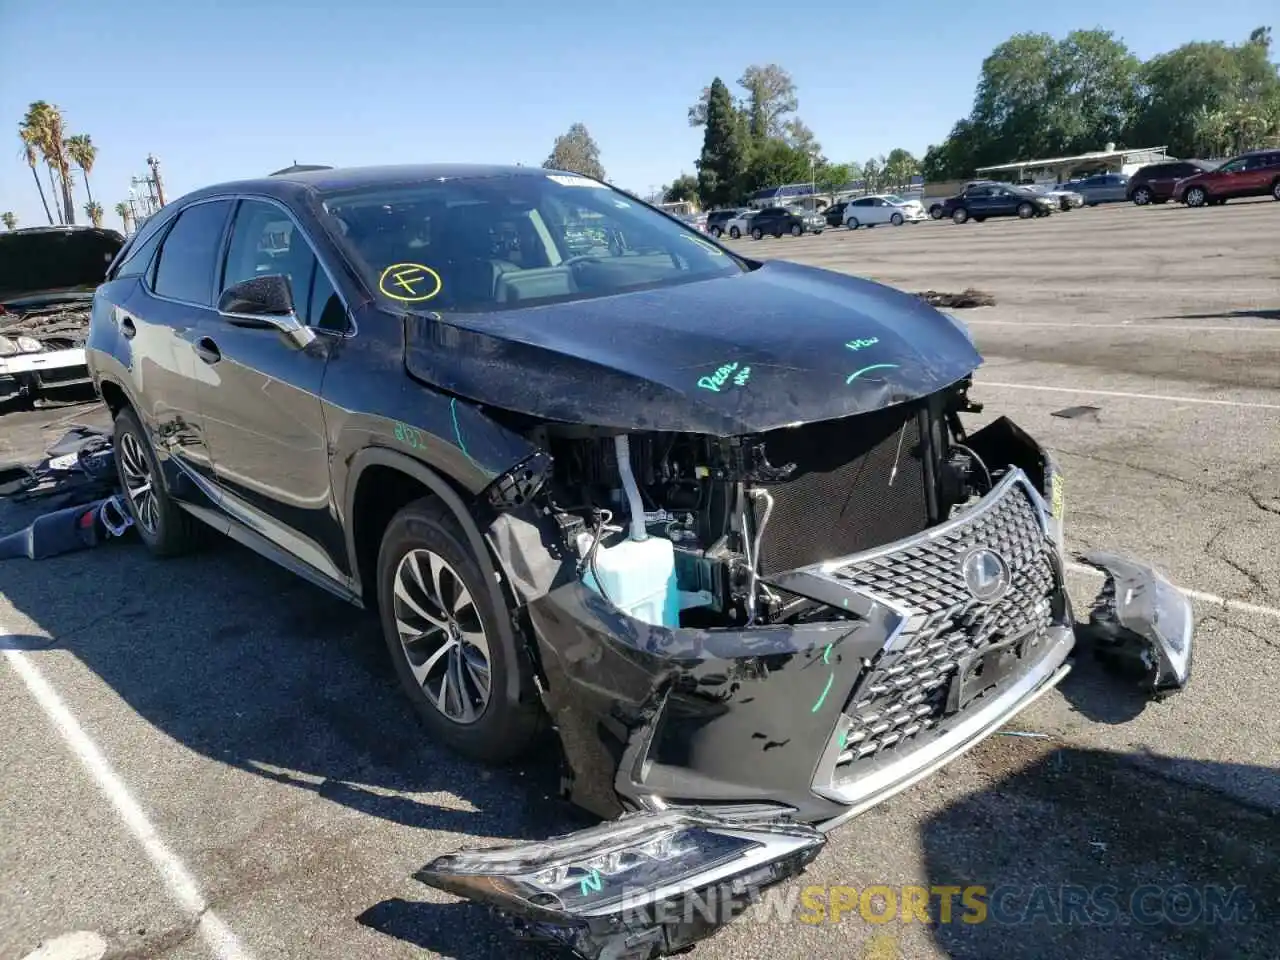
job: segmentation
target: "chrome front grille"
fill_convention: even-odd
[[[1033,494],[1020,481],[1009,483],[955,523],[891,549],[851,563],[832,572],[834,576],[900,609],[907,618],[901,631],[863,673],[844,711],[841,751],[834,774],[838,778],[854,773],[859,764],[890,750],[899,751],[946,717],[954,678],[965,658],[1009,645],[1017,647],[1022,670],[1038,658],[1037,648],[1043,648],[1052,620],[1052,599],[1057,586],[1050,546]],[[1010,570],[1010,587],[1001,598],[989,604],[976,600],[966,585],[961,562],[971,550],[982,547],[1000,553]],[[972,709],[997,689],[981,694],[963,709]]]

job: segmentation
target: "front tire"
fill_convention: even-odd
[[[751,234],[754,240],[760,241],[763,237],[763,231],[757,227],[752,229]]]
[[[1017,208],[1017,216],[1022,219],[1031,219],[1035,214],[1035,208],[1029,203],[1023,202]]]
[[[384,532],[378,558],[378,599],[384,637],[400,682],[431,737],[462,755],[489,763],[503,763],[525,752],[539,732],[542,713],[533,692],[532,669],[518,648],[506,610],[498,610],[479,562],[467,545],[463,529],[446,505],[431,497],[411,502],[394,516]]]
[[[113,433],[117,476],[137,532],[150,553],[158,557],[176,556],[188,552],[200,544],[203,532],[199,521],[184,511],[168,493],[158,461],[151,443],[135,412],[126,406],[115,418]]]
[[[730,228],[729,234],[732,239],[739,239],[741,236],[741,232],[738,227],[735,226]]]
[[[800,237],[803,232],[803,228],[798,225],[793,225],[790,232],[793,237]]]
[[[857,230],[860,224],[856,217],[851,217],[846,221],[846,225],[849,230]]]
[[[1201,207],[1207,205],[1209,199],[1206,191],[1201,187],[1196,186],[1188,189],[1184,196],[1184,202],[1191,207]]]
[[[720,227],[716,226],[709,229],[712,236],[718,239],[723,235],[723,231]]]
[[[894,213],[891,217],[890,223],[896,227],[899,227],[903,225],[904,219],[902,215],[898,213]]]
[[[1132,199],[1135,205],[1141,206],[1148,205],[1152,200],[1151,191],[1145,187],[1139,187],[1134,193]]]

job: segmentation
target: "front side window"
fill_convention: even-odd
[[[235,284],[260,276],[283,274],[289,281],[296,312],[301,318],[306,316],[307,302],[318,260],[306,239],[293,221],[281,208],[264,201],[247,200],[241,202],[237,210],[232,230],[220,292]]]
[[[182,211],[161,245],[153,288],[157,295],[204,306],[212,305],[215,265],[227,217],[233,200],[219,200],[193,204]]]
[[[1234,173],[1244,171],[1246,162],[1245,158],[1239,158],[1223,164],[1217,171],[1221,173]]]
[[[480,312],[592,297],[735,275],[748,269],[742,262],[693,231],[595,181],[570,175],[549,173],[466,177],[329,193],[323,205],[371,288],[387,299],[423,309]]]

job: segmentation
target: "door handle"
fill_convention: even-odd
[[[132,339],[136,334],[136,328],[131,318],[125,315],[120,321],[120,329],[123,336],[127,339]]]
[[[202,337],[194,343],[194,350],[201,360],[208,364],[216,364],[221,358],[221,354],[215,342],[210,337]]]

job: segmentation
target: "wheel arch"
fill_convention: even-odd
[[[502,587],[497,567],[473,514],[466,506],[458,489],[447,475],[399,451],[375,446],[362,449],[351,459],[344,498],[345,536],[351,564],[354,591],[363,598],[367,608],[377,610],[377,558],[386,525],[403,506],[425,495],[432,496],[445,505],[457,521],[480,569],[495,609],[499,612],[499,638],[513,658],[528,657],[528,652],[517,642],[511,618],[503,614],[511,608]],[[509,696],[520,697],[519,671],[513,671],[507,681]]]

